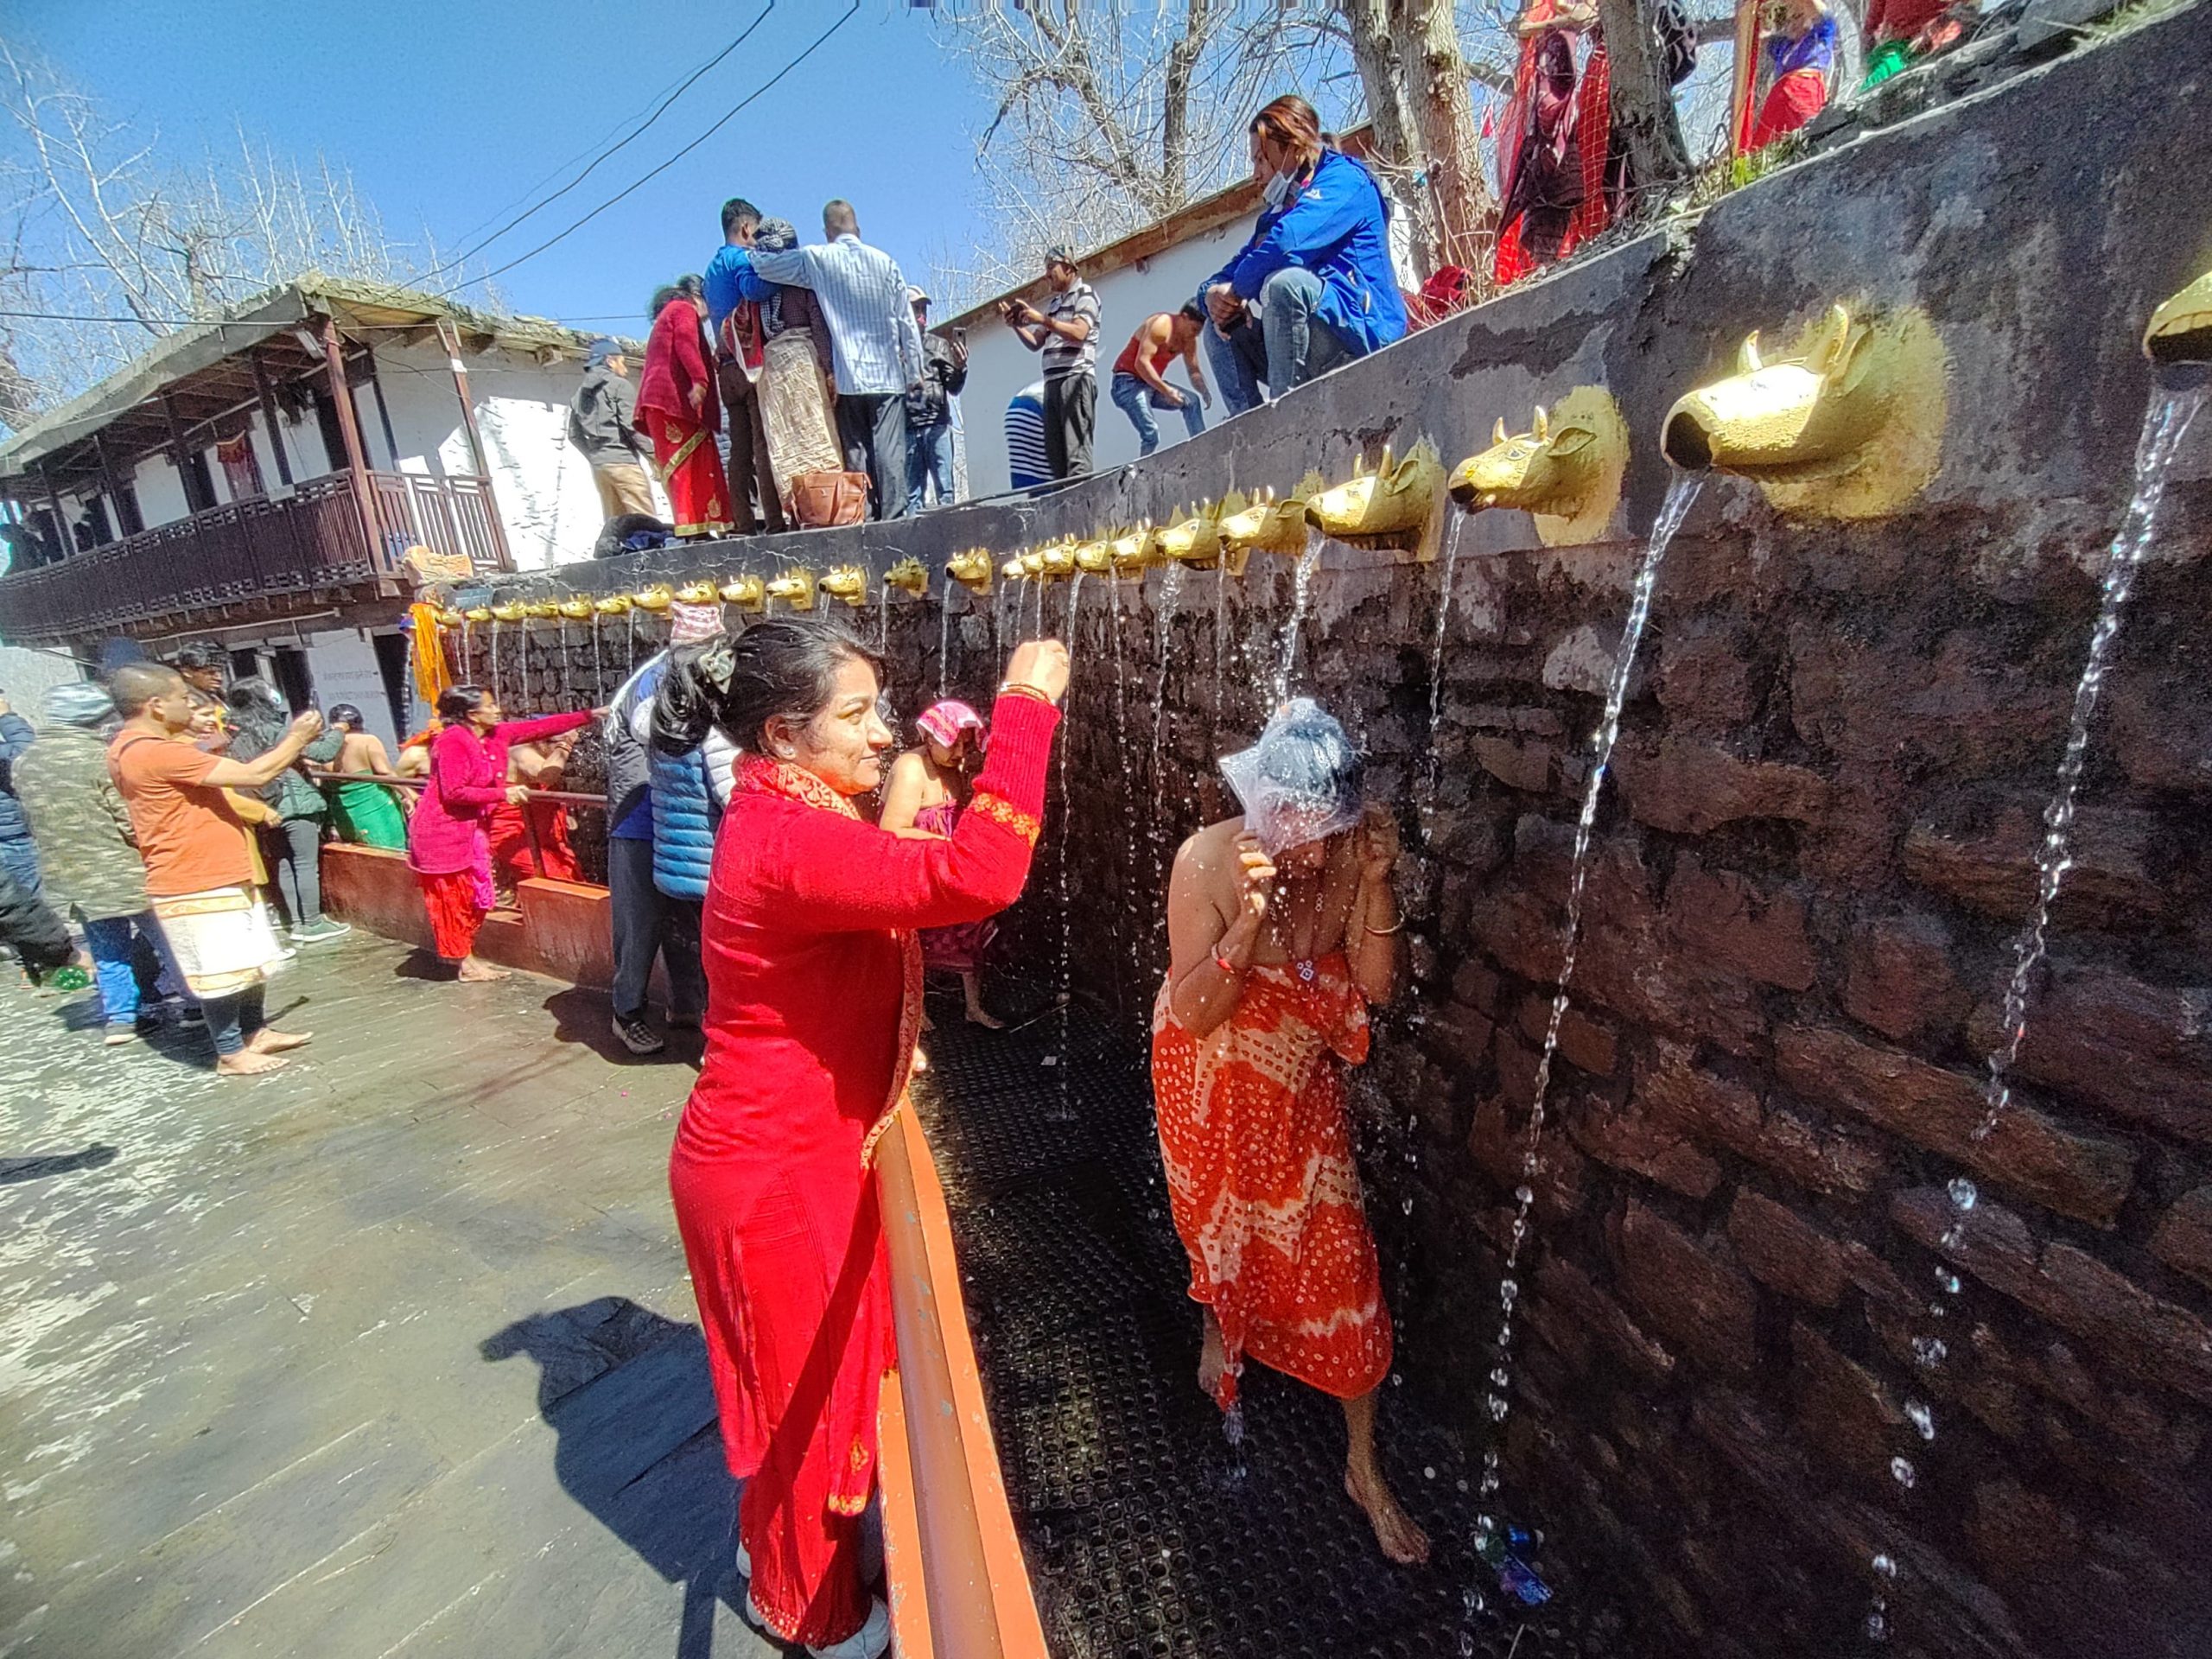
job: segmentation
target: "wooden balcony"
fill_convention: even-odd
[[[277,617],[312,599],[365,598],[377,592],[397,593],[404,578],[399,560],[412,545],[468,556],[477,569],[487,573],[509,568],[490,483],[483,477],[367,472],[368,533],[350,475],[341,472],[304,481],[289,496],[232,501],[48,565],[0,575],[0,638],[16,644],[51,644],[113,632],[211,625],[226,610],[253,606]]]

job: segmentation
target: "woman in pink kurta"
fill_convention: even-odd
[[[595,718],[590,710],[516,721],[501,721],[502,710],[489,690],[472,686],[455,686],[441,694],[436,709],[446,723],[430,745],[429,783],[408,823],[408,860],[423,889],[437,954],[456,965],[458,979],[475,982],[508,976],[473,954],[476,936],[494,900],[486,823],[493,808],[507,800],[525,801],[527,788],[506,784],[509,747],[514,743],[537,741],[579,728]]]

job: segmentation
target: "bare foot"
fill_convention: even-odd
[[[1204,1334],[1198,1374],[1198,1386],[1209,1400],[1215,1399],[1226,1367],[1225,1350],[1220,1326],[1211,1313],[1204,1314]]]
[[[312,1040],[313,1033],[290,1033],[264,1027],[246,1039],[246,1048],[255,1053],[273,1055],[302,1047]]]
[[[968,1007],[965,1016],[969,1022],[989,1030],[1003,1030],[1006,1024],[979,1005]]]
[[[215,1069],[219,1076],[250,1076],[261,1075],[283,1069],[289,1063],[277,1057],[248,1049],[234,1055],[219,1056]]]
[[[1430,1555],[1430,1542],[1426,1534],[1403,1510],[1378,1470],[1348,1467],[1345,1478],[1346,1493],[1367,1515],[1383,1554],[1392,1561],[1403,1565],[1426,1564]]]
[[[457,971],[456,979],[463,982],[487,982],[507,980],[512,976],[508,970],[499,969],[472,957],[462,961]]]

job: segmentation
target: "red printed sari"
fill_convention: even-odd
[[[1221,1328],[1228,1361],[1216,1399],[1225,1410],[1234,1404],[1245,1355],[1342,1400],[1360,1397],[1381,1383],[1392,1361],[1392,1331],[1351,1153],[1340,1064],[1362,1064],[1369,1050],[1366,1006],[1341,951],[1314,961],[1310,982],[1289,964],[1252,968],[1236,1009],[1205,1038],[1193,1037],[1173,1020],[1164,986],[1154,1014],[1153,1068],[1158,1123],[1174,1222],[1192,1262],[1192,1298],[1210,1306]]]

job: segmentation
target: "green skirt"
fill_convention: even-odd
[[[406,845],[406,823],[391,791],[384,785],[364,782],[341,782],[328,786],[334,821],[340,840],[381,849],[404,851]]]

